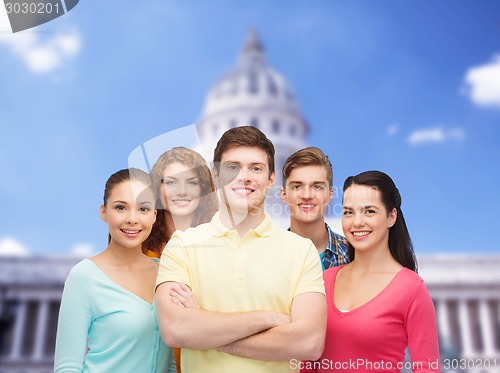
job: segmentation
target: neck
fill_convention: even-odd
[[[326,229],[324,220],[320,219],[310,222],[304,222],[298,221],[291,217],[290,224],[290,230],[295,233],[303,237],[311,239],[318,251],[320,253],[324,251],[328,245],[329,238],[327,229]]]
[[[136,264],[139,260],[144,258],[145,256],[142,251],[141,246],[131,248],[123,246],[119,244],[112,240],[109,244],[104,253],[110,257],[116,265],[127,265]]]
[[[265,214],[264,210],[262,206],[257,209],[250,211],[239,211],[231,208],[226,204],[222,204],[220,212],[220,217],[222,222],[227,228],[236,230],[239,236],[243,237],[249,230],[254,229],[264,220]]]
[[[166,216],[166,231],[169,239],[176,230],[184,231],[190,227],[192,223],[193,219],[193,215],[192,214],[184,216],[175,216],[174,218],[170,212],[166,211],[165,218]]]
[[[382,272],[394,270],[397,267],[402,267],[394,258],[391,254],[388,245],[386,245],[379,248],[366,251],[361,251],[355,250],[355,259],[352,263],[352,268],[357,271],[365,273],[372,272]]]

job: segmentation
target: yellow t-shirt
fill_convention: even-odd
[[[241,238],[235,230],[230,230],[222,224],[218,212],[210,222],[182,232],[178,231],[174,233],[163,252],[157,279],[157,286],[167,280],[186,284],[192,289],[200,307],[206,310],[224,312],[240,312],[260,310],[269,310],[289,314],[294,297],[302,293],[313,292],[325,293],[321,266],[316,249],[310,240],[274,226],[267,214],[261,224]],[[182,371],[189,373],[226,373],[292,372],[289,362],[272,362],[249,359],[231,355],[214,350],[200,350],[182,349]]]

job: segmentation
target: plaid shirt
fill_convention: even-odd
[[[323,270],[340,265],[349,263],[349,260],[347,250],[347,245],[348,243],[345,237],[334,232],[333,232],[326,222],[325,225],[328,232],[329,238],[328,246],[322,254],[321,252],[321,259]]]
[[[347,239],[343,236],[333,232],[325,221],[325,226],[328,232],[329,238],[327,248],[320,254],[320,258],[323,270],[349,263],[349,260],[347,250]],[[292,229],[288,228],[289,232]]]

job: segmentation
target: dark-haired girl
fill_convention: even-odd
[[[103,203],[100,209],[100,217],[107,223],[110,237],[108,247],[98,255],[82,261],[73,267],[66,281],[62,298],[57,331],[55,358],[55,373],[87,372],[92,373],[103,372],[138,373],[175,372],[176,368],[171,349],[164,344],[160,336],[154,301],[154,289],[158,266],[158,262],[143,254],[141,246],[150,233],[156,218],[155,194],[148,174],[138,169],[124,169],[113,174],[106,183]]]
[[[369,171],[346,179],[344,186],[342,227],[349,244],[349,254],[351,263],[324,271],[328,310],[327,331],[323,355],[317,362],[305,361],[301,363],[301,372],[399,372],[404,368],[410,367],[413,372],[440,372],[436,319],[432,300],[424,283],[417,273],[417,265],[410,237],[401,209],[401,197],[392,179],[383,172]],[[405,352],[409,346],[411,362],[405,362]]]

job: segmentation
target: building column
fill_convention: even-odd
[[[493,317],[492,319],[494,323],[493,325],[494,325],[496,331],[495,338],[497,342],[496,349],[497,356],[499,356],[500,358],[500,300],[496,300],[496,315],[494,311],[493,313]]]
[[[41,360],[44,355],[44,350],[46,335],[46,329],[48,322],[48,300],[40,299],[39,307],[37,317],[35,340],[34,346],[33,355],[34,360]]]
[[[485,299],[479,301],[479,316],[480,320],[481,332],[483,343],[483,356],[487,358],[493,358],[495,355],[495,342],[493,333],[495,326],[495,324],[492,313],[489,307],[487,300]]]
[[[459,317],[460,327],[460,332],[462,344],[462,356],[466,358],[474,357],[473,339],[470,320],[470,314],[466,300],[460,300],[458,304]]]
[[[18,307],[16,318],[14,324],[12,343],[9,358],[16,361],[21,359],[22,349],[24,337],[24,332],[26,321],[27,301],[21,300]]]
[[[436,307],[438,330],[439,337],[440,337],[442,342],[442,346],[446,349],[450,347],[452,343],[452,338],[451,334],[449,317],[448,304],[446,299],[441,300],[437,299]]]

